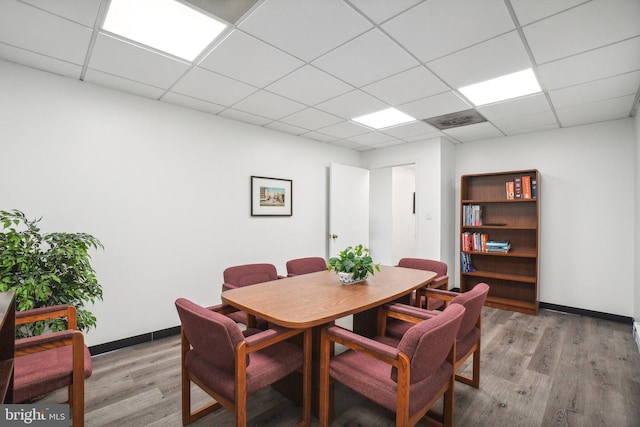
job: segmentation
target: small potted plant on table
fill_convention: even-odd
[[[376,271],[380,271],[380,265],[374,263],[369,253],[369,249],[360,244],[354,247],[350,246],[340,252],[338,257],[329,258],[328,267],[329,271],[334,270],[338,275],[341,283],[346,284],[350,284],[366,280],[369,274],[374,275]]]

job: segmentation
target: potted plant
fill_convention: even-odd
[[[41,234],[38,223],[42,218],[30,220],[19,210],[12,211],[0,211],[0,222],[4,226],[0,233],[0,291],[16,291],[16,310],[21,311],[35,308],[65,304],[76,307],[78,329],[85,331],[96,325],[96,318],[91,312],[83,308],[84,303],[92,303],[97,299],[102,300],[102,290],[90,262],[89,249],[103,248],[101,242],[90,234],[57,232]],[[45,330],[57,331],[65,329],[65,322],[61,319],[47,322],[38,322],[21,327],[17,332],[20,337],[38,335]]]
[[[329,271],[334,270],[339,276],[341,283],[352,283],[366,280],[369,274],[375,275],[375,271],[380,271],[380,264],[374,264],[369,252],[369,249],[360,244],[354,247],[350,246],[340,252],[338,257],[329,258],[328,267]]]

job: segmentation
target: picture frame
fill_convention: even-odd
[[[286,179],[255,176],[251,176],[251,188],[250,192],[251,200],[251,216],[292,216],[292,179]]]

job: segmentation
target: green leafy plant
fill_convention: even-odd
[[[38,224],[42,218],[30,220],[19,209],[10,211],[0,211],[0,222],[4,225],[0,235],[0,291],[15,291],[17,311],[22,311],[36,308],[64,304],[76,306],[78,329],[85,331],[96,325],[96,317],[90,312],[82,307],[87,302],[94,303],[96,299],[102,300],[103,292],[90,261],[89,249],[103,248],[101,242],[90,234],[57,232],[41,234]],[[40,321],[18,329],[18,336],[29,336],[38,335],[45,330],[57,331],[65,329],[65,322],[60,319],[47,322]]]
[[[328,262],[328,271],[335,270],[333,271],[339,272],[352,273],[354,280],[364,279],[369,273],[374,275],[376,271],[380,271],[380,265],[374,263],[369,253],[369,249],[360,244],[354,247],[350,246],[340,252],[338,257],[330,258]]]

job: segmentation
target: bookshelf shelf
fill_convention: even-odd
[[[481,282],[486,282],[490,287],[486,305],[494,307],[532,314],[537,314],[539,303],[538,299],[539,291],[539,244],[538,240],[539,229],[540,177],[537,170],[525,170],[467,175],[461,176],[460,213],[460,242],[464,241],[471,234],[479,235],[486,234],[485,240],[511,243],[508,252],[490,252],[478,250],[479,246],[464,247],[461,242],[461,253],[474,270],[468,272],[462,262],[460,269],[460,287],[462,292],[466,292]],[[516,182],[515,187],[520,190],[510,198],[508,182]]]

